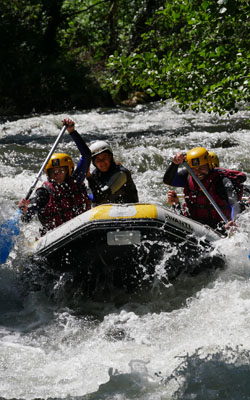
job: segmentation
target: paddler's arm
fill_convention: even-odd
[[[22,212],[22,219],[24,222],[28,222],[32,219],[34,215],[38,213],[38,211],[46,206],[49,201],[50,196],[48,191],[45,188],[41,187],[36,190],[35,195],[35,196],[28,200],[24,199],[21,200],[18,205]]]
[[[90,166],[91,160],[91,152],[90,150],[77,131],[72,131],[71,136],[75,142],[82,156],[79,161],[75,170],[73,174],[74,177],[77,177],[77,180],[78,184],[82,184],[82,183],[86,177],[88,171]]]
[[[240,213],[242,211],[240,203],[238,199],[238,196],[233,184],[229,178],[225,177],[224,179],[223,177],[223,186],[226,192],[227,197],[231,210],[231,220],[234,221]]]
[[[91,152],[89,148],[78,132],[75,129],[75,125],[74,121],[68,118],[69,119],[64,119],[63,124],[67,126],[67,130],[70,135],[74,141],[82,157],[81,157],[75,170],[73,174],[73,176],[77,178],[77,181],[79,185],[83,182],[89,169],[91,161]]]
[[[184,187],[187,179],[188,173],[186,169],[182,169],[181,171],[178,171],[179,165],[185,160],[185,156],[183,153],[179,152],[173,157],[172,163],[168,166],[163,178],[163,182],[168,185],[176,187]]]

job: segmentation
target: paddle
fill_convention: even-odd
[[[186,161],[183,162],[185,163],[183,163],[193,178],[207,197],[214,207],[225,223],[229,222],[228,221],[228,220],[210,195],[202,183],[193,171],[191,167],[188,165]],[[249,251],[248,257],[250,260],[250,253]],[[246,199],[248,199],[247,197]]]
[[[184,164],[190,174],[199,186],[208,199],[216,210],[222,219],[225,223],[228,223],[228,220],[221,210],[215,202],[202,183],[191,168],[185,160],[183,164]]]
[[[185,195],[184,197],[184,194],[182,194],[178,193],[177,196],[179,199],[184,199]],[[248,201],[249,197],[245,196],[242,196],[241,200],[244,201]]]
[[[0,225],[0,264],[3,264],[7,259],[12,248],[14,244],[15,239],[19,234],[20,230],[19,229],[19,219],[21,212],[20,208],[14,215],[14,216],[7,221]],[[27,200],[29,199],[43,171],[48,162],[55,150],[67,127],[68,126],[64,125],[50,151],[40,169],[25,198]]]

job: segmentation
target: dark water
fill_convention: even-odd
[[[114,301],[82,302],[77,298],[67,298],[67,293],[61,290],[67,277],[62,277],[54,288],[53,297],[43,290],[24,292],[20,278],[20,269],[27,261],[27,254],[40,226],[36,220],[26,226],[21,226],[21,232],[8,260],[0,269],[0,397],[11,399],[58,398],[98,400],[103,399],[121,400],[210,399],[250,399],[250,363],[249,359],[250,341],[249,329],[250,289],[250,263],[248,256],[250,245],[249,213],[245,212],[239,219],[239,232],[218,244],[219,250],[226,254],[226,270],[192,277],[182,277],[173,285],[154,288],[126,298],[122,293],[116,293]],[[70,114],[87,143],[99,139],[110,140],[116,158],[131,170],[139,192],[140,201],[155,202],[165,205],[167,188],[161,181],[169,159],[175,152],[202,145],[217,152],[222,166],[240,169],[249,174],[250,170],[249,150],[250,146],[249,113],[243,111],[232,117],[219,117],[200,114],[182,113],[172,104],[156,104],[145,107],[140,106],[132,110],[117,109],[77,112]],[[15,213],[18,201],[26,194],[61,127],[61,120],[68,115],[47,115],[1,123],[0,128],[0,141],[1,223]],[[71,154],[74,160],[78,160],[78,152],[66,134],[58,149]]]

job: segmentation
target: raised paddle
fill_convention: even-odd
[[[230,222],[228,220],[221,210],[215,202],[202,183],[191,168],[185,160],[184,163],[183,163],[190,174],[199,186],[208,199],[216,210],[224,222],[226,223]]]
[[[19,222],[21,211],[20,208],[14,215],[14,216],[7,221],[0,225],[0,264],[2,264],[6,261],[13,246],[16,238],[19,234]],[[46,158],[38,173],[25,198],[27,200],[29,199],[43,171],[48,162],[55,150],[67,127],[65,124],[57,137],[57,138],[49,153]]]

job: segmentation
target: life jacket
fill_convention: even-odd
[[[86,188],[84,184],[80,187],[76,182],[73,177],[69,177],[66,182],[60,185],[54,185],[50,182],[44,182],[43,187],[48,191],[50,196],[49,201],[43,209],[39,210],[38,215],[39,219],[43,226],[43,227],[40,233],[43,235],[49,230],[51,230],[67,221],[84,212],[90,209],[91,205],[86,193]]]
[[[231,218],[231,208],[228,199],[226,190],[223,185],[223,178],[227,177],[232,182],[237,194],[239,200],[241,199],[243,191],[242,183],[246,178],[245,174],[238,171],[236,171],[219,168],[217,169],[213,169],[211,173],[202,181],[202,183],[210,195],[229,221]],[[191,218],[197,221],[215,228],[222,219],[201,189],[191,176],[188,176],[184,190],[186,206],[185,206],[188,211]]]
[[[216,171],[221,172],[230,179],[233,184],[233,185],[238,197],[239,202],[240,201],[242,200],[243,192],[244,187],[243,184],[246,180],[247,179],[246,174],[240,171],[227,169],[223,168],[215,168]]]
[[[94,200],[96,204],[102,204],[103,202],[112,203],[134,203],[138,202],[138,195],[136,187],[131,175],[130,171],[121,165],[113,162],[108,172],[101,172],[96,168],[92,173],[92,178],[89,182],[94,196]],[[118,190],[114,194],[110,193],[108,197],[103,200],[102,188],[104,188],[110,180],[115,173],[119,172],[120,171],[125,173],[127,177],[126,183]],[[91,181],[94,181],[94,185],[91,185]]]

